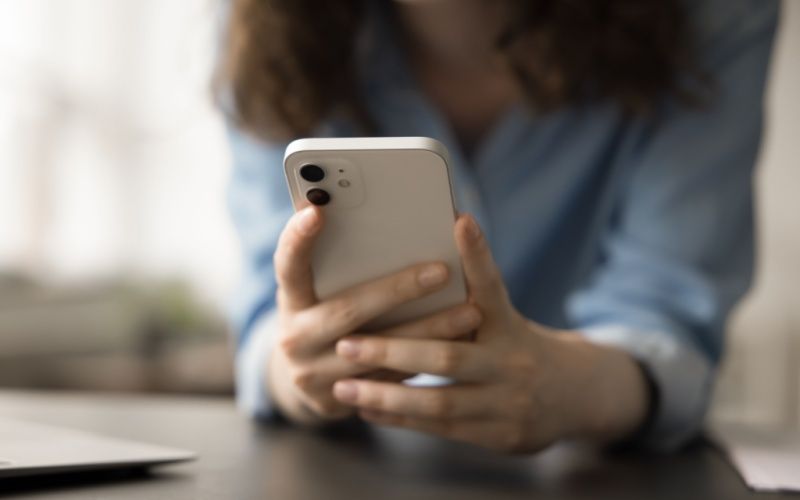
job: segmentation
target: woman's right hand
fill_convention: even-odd
[[[444,288],[448,278],[448,268],[442,263],[421,263],[345,290],[324,301],[318,301],[314,292],[311,265],[312,246],[324,223],[321,210],[313,205],[299,211],[289,220],[280,237],[274,257],[274,267],[278,285],[277,300],[280,332],[265,374],[271,396],[284,415],[297,423],[312,424],[348,417],[354,412],[352,408],[341,404],[333,397],[332,387],[337,380],[359,376],[377,376],[399,380],[415,375],[406,373],[378,374],[370,368],[346,360],[336,354],[335,345],[338,339],[355,333],[362,325],[404,303]],[[399,325],[374,334],[410,338],[451,339],[463,338],[477,328],[481,321],[479,310],[472,304],[462,304],[422,319]]]

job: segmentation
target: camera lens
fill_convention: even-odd
[[[316,165],[308,164],[310,165],[304,165],[300,170],[300,174],[302,178],[309,182],[318,182],[322,180],[325,176],[324,170],[320,167]]]
[[[313,188],[306,193],[308,201],[315,205],[320,206],[327,205],[330,201],[330,196],[328,192],[322,189],[317,188]]]

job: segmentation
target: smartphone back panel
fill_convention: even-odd
[[[368,324],[366,329],[377,329],[418,318],[466,300],[465,284],[453,234],[455,211],[446,149],[436,140],[425,138],[349,138],[345,139],[303,139],[293,142],[287,149],[284,163],[287,180],[296,211],[308,205],[307,194],[310,189],[322,189],[330,195],[329,203],[321,207],[325,217],[325,224],[314,249],[312,267],[316,294],[322,301],[350,286],[398,271],[409,265],[425,261],[443,261],[449,267],[450,279],[446,288],[431,295],[406,304]],[[310,182],[301,175],[301,167],[314,164],[324,170],[324,179]]]

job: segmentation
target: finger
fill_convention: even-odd
[[[331,391],[334,383],[338,380],[354,377],[385,382],[400,382],[417,374],[399,372],[394,370],[382,369],[377,370],[369,366],[356,364],[345,360],[333,353],[318,360],[312,364],[301,367],[294,372],[292,381],[296,388],[305,392]]]
[[[492,311],[503,307],[507,300],[507,295],[501,274],[495,263],[491,254],[491,250],[476,221],[471,215],[463,215],[458,218],[455,227],[455,237],[470,295],[482,309]]]
[[[313,394],[301,392],[296,393],[298,400],[308,409],[316,415],[324,420],[340,420],[346,418],[355,414],[353,407],[344,404],[337,401],[330,391],[326,393],[317,393]]]
[[[458,339],[468,335],[480,326],[481,318],[479,309],[472,304],[462,304],[440,312],[435,313],[425,318],[403,324],[378,332],[371,332],[370,336],[380,337],[403,338],[434,339],[449,340]]]
[[[473,385],[438,387],[412,387],[401,384],[393,383],[351,379],[337,381],[334,386],[334,395],[338,401],[364,409],[376,410],[406,416],[443,419],[448,418],[472,418],[489,416],[494,409],[484,387]]]
[[[305,309],[316,303],[311,270],[311,258],[314,242],[322,227],[323,222],[321,211],[315,206],[311,205],[299,211],[293,215],[280,235],[277,247],[273,258],[276,279],[278,284],[278,299],[281,306],[293,311]]]
[[[402,304],[437,291],[443,287],[449,277],[446,265],[442,263],[426,263],[414,265],[396,273],[352,287],[331,298],[295,315],[293,326],[299,337],[297,343],[303,345],[310,350],[317,350],[326,348],[338,338],[353,332],[369,321],[393,309]]]
[[[311,393],[322,391],[330,392],[334,383],[338,380],[357,376],[375,370],[371,367],[366,365],[359,365],[330,352],[330,353],[317,357],[312,361],[303,363],[292,371],[291,376],[293,385],[298,389],[304,392]]]
[[[314,242],[322,226],[322,215],[320,210],[312,205],[300,210],[291,217],[281,234],[274,256],[274,265],[276,278],[278,285],[278,301],[280,306],[292,310],[300,310],[313,305],[316,301],[313,286],[311,267],[311,259]]]
[[[359,410],[358,414],[363,419],[374,424],[403,428],[418,431],[499,451],[512,452],[523,450],[525,445],[525,436],[513,423],[502,421],[479,420],[441,419],[432,419],[393,414],[384,412],[368,410]]]
[[[396,339],[365,336],[350,336],[339,341],[336,346],[337,354],[355,363],[413,373],[427,373],[455,378],[460,381],[485,381],[493,379],[497,371],[489,356],[485,356],[485,348],[471,343],[421,339]]]
[[[290,379],[296,396],[307,408],[318,416],[327,419],[339,419],[353,414],[352,407],[337,401],[333,394],[333,385],[335,381],[344,377],[351,377],[371,369],[367,367],[361,367],[341,359],[334,359],[337,357],[333,352],[328,355],[319,357],[310,363],[306,363],[291,370],[287,375]]]

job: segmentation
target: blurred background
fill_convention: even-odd
[[[230,159],[221,121],[211,102],[208,83],[213,62],[217,0],[0,0],[4,12],[0,19],[0,387],[20,387],[232,394],[230,339],[224,315],[238,276],[238,246],[227,216],[224,196]],[[731,322],[727,357],[713,406],[713,418],[800,427],[800,180],[800,1],[785,1],[769,86],[767,128],[757,179],[759,214],[759,272],[756,286]]]
[[[0,21],[0,384],[6,386],[73,387],[97,389],[232,392],[230,357],[224,319],[225,308],[237,276],[238,249],[227,218],[224,196],[229,160],[222,126],[210,100],[208,80],[214,56],[216,0],[0,0],[3,10]]]

